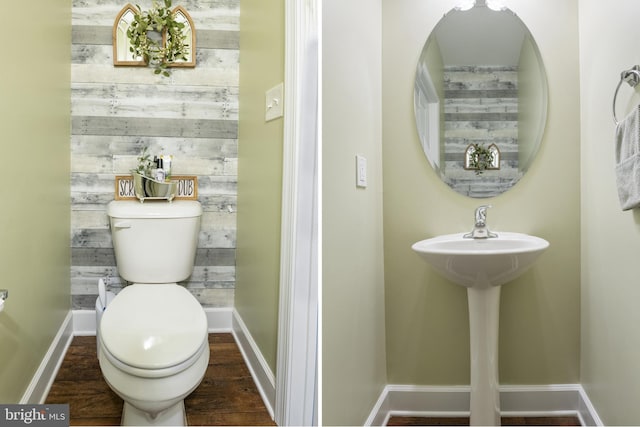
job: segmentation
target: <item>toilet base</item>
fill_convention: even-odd
[[[154,418],[153,418],[147,413],[136,408],[127,402],[125,400],[123,408],[121,423],[122,426],[187,426],[186,414],[183,399],[181,401],[161,412]]]

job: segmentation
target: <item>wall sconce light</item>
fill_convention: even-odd
[[[457,4],[454,8],[461,11],[465,11],[477,6],[478,7],[483,7],[485,6],[495,11],[501,11],[506,9],[506,6],[504,4],[504,0],[458,0]]]
[[[503,0],[486,0],[486,6],[495,11],[501,11],[506,9],[506,7]]]
[[[470,9],[474,7],[477,1],[473,0],[460,0],[457,2],[457,6],[454,8],[461,11],[465,11]]]

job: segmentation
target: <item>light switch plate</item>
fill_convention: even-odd
[[[281,83],[276,86],[270,89],[266,92],[265,101],[265,121],[269,121],[283,116],[283,83]]]
[[[364,156],[360,155],[356,155],[356,186],[360,188],[367,188],[367,160]]]

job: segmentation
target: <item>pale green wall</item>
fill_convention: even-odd
[[[389,383],[436,385],[469,384],[469,337],[466,293],[464,289],[444,281],[409,248],[415,241],[441,234],[467,231],[472,228],[474,208],[483,203],[493,204],[488,216],[488,225],[495,230],[516,231],[537,235],[550,241],[551,246],[532,269],[516,281],[503,287],[500,324],[500,381],[504,384],[538,384],[575,383],[579,381],[580,319],[580,210],[579,113],[577,0],[548,0],[532,2],[513,0],[505,2],[526,24],[538,42],[548,74],[550,96],[547,129],[537,158],[526,176],[507,193],[491,199],[473,199],[461,196],[440,181],[424,157],[415,131],[412,103],[415,64],[425,40],[437,22],[455,3],[451,0],[392,0],[383,2],[383,72],[382,76],[384,193],[384,255],[386,303],[387,372]]]
[[[4,183],[0,188],[0,269],[2,276],[0,287],[9,289],[9,298],[0,317],[0,403],[15,403],[20,400],[70,308],[70,246],[69,237],[70,207],[69,182],[71,1],[36,0],[19,4],[16,11],[20,17],[28,17],[28,25],[21,19],[4,19],[3,34],[16,36],[5,51],[0,82],[2,136],[0,140],[2,168]]]
[[[284,81],[284,0],[242,0],[240,18],[240,63],[238,193],[236,271],[235,307],[245,323],[273,372],[276,368],[278,304],[279,289],[282,171],[283,118],[265,123],[265,91]]]
[[[637,400],[640,395],[640,335],[637,328],[640,323],[640,277],[638,271],[640,248],[640,214],[638,210],[622,212],[618,201],[614,165],[614,125],[611,108],[614,92],[621,72],[640,62],[638,17],[640,13],[640,3],[634,0],[580,0],[581,111],[582,167],[582,344],[581,358],[582,383],[605,425],[640,425],[640,407]],[[622,120],[634,105],[640,103],[640,96],[624,83],[618,94],[617,117]]]
[[[380,0],[325,0],[323,4],[322,97],[322,164],[322,220],[322,296],[323,310],[322,349],[323,425],[363,425],[386,383],[382,223],[381,96]],[[355,187],[355,154],[366,156],[368,168],[368,187],[364,189]]]

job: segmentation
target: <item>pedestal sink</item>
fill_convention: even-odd
[[[501,286],[518,277],[527,270],[549,245],[546,240],[525,234],[508,232],[498,232],[497,237],[477,239],[471,238],[464,234],[450,234],[420,241],[411,247],[437,271],[452,282],[467,288],[470,327],[471,379],[470,416],[470,425],[500,425],[500,409],[498,373],[498,337],[500,292]]]

